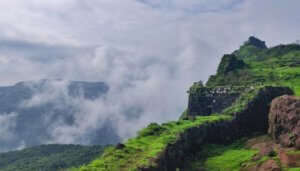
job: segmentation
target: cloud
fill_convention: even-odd
[[[154,8],[169,10],[178,10],[186,12],[198,13],[211,12],[221,11],[231,9],[243,2],[243,0],[192,0],[188,0],[184,1],[180,0],[137,0],[140,2],[150,6]]]
[[[17,115],[16,113],[12,113],[6,114],[8,113],[2,113],[4,114],[0,114],[0,123],[1,127],[0,132],[0,141],[6,141],[6,142],[11,140],[15,138],[13,133],[14,129],[16,126],[16,119]]]
[[[37,0],[20,1],[16,0],[0,1],[2,9],[0,16],[0,82],[5,85],[25,80],[35,80],[45,78],[55,79],[60,78],[67,80],[102,81],[110,85],[110,90],[104,99],[91,100],[79,99],[70,99],[61,92],[54,93],[50,90],[34,97],[27,105],[36,105],[48,99],[55,99],[59,96],[66,97],[69,101],[68,105],[77,107],[74,113],[75,124],[71,125],[65,124],[63,120],[58,120],[52,125],[50,134],[54,137],[51,141],[66,143],[80,142],[93,137],[87,133],[105,125],[105,121],[113,123],[113,129],[124,139],[134,135],[136,131],[151,122],[163,122],[177,119],[186,106],[187,100],[186,91],[193,82],[200,80],[207,80],[210,74],[214,73],[221,57],[225,53],[230,53],[237,48],[251,35],[260,37],[272,46],[281,43],[295,42],[300,36],[298,29],[300,25],[299,10],[300,1],[296,0],[285,1],[257,0],[248,1],[236,0],[200,0],[152,0],[91,0],[87,1],[73,0],[46,0],[42,2]]]

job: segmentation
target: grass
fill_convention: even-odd
[[[204,146],[202,151],[198,154],[201,156],[199,160],[195,160],[190,162],[188,167],[187,170],[194,171],[195,171],[204,166],[205,169],[211,171],[239,171],[241,168],[243,163],[247,162],[252,159],[253,156],[259,152],[256,150],[252,150],[244,148],[244,140],[240,140],[228,146],[209,144]]]
[[[196,127],[206,123],[210,123],[222,120],[232,119],[230,116],[220,115],[216,115],[212,116],[202,116],[196,117],[195,121],[189,120],[183,120],[171,122],[164,124],[160,125],[156,124],[151,124],[146,128],[139,132],[139,135],[135,138],[129,139],[125,145],[125,147],[121,149],[113,148],[107,148],[101,158],[95,160],[88,165],[84,166],[79,169],[81,171],[123,171],[121,170],[131,171],[138,170],[139,167],[145,167],[150,166],[156,164],[152,161],[160,155],[158,154],[166,148],[168,144],[174,143],[177,139],[179,135],[189,128]]]
[[[300,168],[291,168],[286,171],[300,171]]]
[[[241,168],[242,163],[243,163],[250,160],[257,152],[253,150],[241,149],[228,149],[222,154],[218,156],[212,157],[207,158],[207,159],[204,164],[207,169],[211,171],[239,171]]]
[[[298,168],[284,168],[283,171],[300,171],[300,167]]]
[[[300,155],[300,150],[292,150],[287,152],[289,153],[287,154],[296,155]]]
[[[247,68],[241,69],[237,69],[232,72],[225,74],[218,74],[210,78],[207,85],[211,86],[230,85],[251,85],[260,83],[266,85],[287,86],[293,89],[296,95],[300,97],[300,45],[291,44],[289,45],[282,45],[268,49],[256,49],[250,46],[244,46],[239,50],[235,52],[238,57],[246,62]]]

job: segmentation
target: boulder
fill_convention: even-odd
[[[269,116],[269,129],[268,131],[272,138],[278,143],[286,147],[295,147],[299,149],[300,149],[300,99],[294,96],[292,96],[284,95],[273,100],[272,102],[270,111]]]

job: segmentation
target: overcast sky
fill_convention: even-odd
[[[270,47],[280,43],[290,43],[300,39],[300,19],[300,0],[154,0],[33,0],[0,0],[0,85],[7,85],[26,80],[53,79],[59,78],[69,80],[104,81],[111,87],[109,95],[111,100],[108,105],[104,105],[106,111],[113,111],[114,115],[121,115],[124,107],[140,106],[143,116],[134,122],[137,127],[131,128],[132,122],[128,122],[127,131],[120,127],[121,134],[125,137],[151,121],[161,122],[176,119],[186,107],[187,101],[186,91],[193,82],[207,79],[209,75],[214,74],[221,57],[225,53],[230,53],[241,45],[251,34],[266,41]],[[118,125],[125,124],[123,119]],[[96,109],[100,111],[105,109]]]

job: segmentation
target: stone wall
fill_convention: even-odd
[[[235,100],[239,97],[240,93],[240,91],[232,91],[232,88],[228,87],[222,87],[214,88],[202,87],[200,88],[199,88],[195,91],[189,94],[188,108],[187,112],[189,116],[206,116],[215,113],[220,113],[226,108],[232,105]]]

